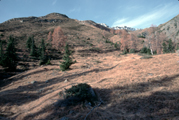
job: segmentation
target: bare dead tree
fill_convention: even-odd
[[[132,49],[136,49],[137,47],[137,37],[133,34],[131,32],[130,37],[130,41],[131,45],[130,48]]]
[[[129,45],[128,47],[129,44],[129,42],[128,38],[129,40],[128,36],[128,32],[124,30],[122,30],[121,39],[122,37],[121,42],[121,50],[128,50],[129,49]]]
[[[146,41],[147,46],[150,50],[152,55],[153,55],[153,52],[155,48],[156,43],[155,45],[155,38],[156,40],[155,35],[155,30],[157,29],[156,25],[154,25],[152,24],[150,28],[147,30]]]
[[[58,50],[62,50],[63,46],[64,47],[67,40],[67,38],[64,34],[60,26],[58,26],[58,27],[54,29],[54,31],[52,35],[52,42],[51,43],[53,48],[57,49]]]

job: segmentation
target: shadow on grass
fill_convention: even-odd
[[[78,50],[78,52],[84,54],[93,53],[97,53],[101,54],[104,53],[108,53],[116,51],[119,51],[119,49],[114,49],[102,50],[99,48],[93,48],[89,49],[83,50]]]
[[[96,73],[110,70],[116,67],[117,65],[110,68],[104,69],[95,69],[88,71],[75,74],[70,75],[66,75],[58,77],[57,77],[47,80],[49,82],[43,81],[45,82],[38,82],[38,81],[34,83],[35,84],[29,83],[29,84],[24,86],[20,86],[17,88],[8,90],[1,92],[0,93],[0,104],[7,104],[7,103],[11,105],[15,105],[16,104],[20,105],[26,103],[30,101],[33,101],[47,94],[40,94],[39,95],[39,91],[43,91],[43,92],[51,90],[49,89],[43,89],[46,88],[48,86],[54,85],[58,83],[62,82],[66,79],[70,79],[71,80],[78,77],[88,74],[92,72],[96,72]],[[47,70],[40,70],[38,71],[37,71],[30,73],[14,78],[10,80],[11,82],[21,80],[21,79],[30,75],[37,74],[41,72],[45,72]],[[27,93],[29,92],[36,92],[32,94]],[[60,88],[58,89],[63,89],[61,88]],[[8,87],[10,87],[9,85]],[[26,93],[24,93],[25,91]],[[48,94],[50,93],[46,93]]]
[[[100,120],[109,119],[116,120],[120,119],[131,120],[139,120],[137,119],[146,120],[150,120],[173,119],[178,119],[179,117],[179,91],[178,89],[172,90],[167,90],[167,88],[172,88],[173,85],[175,81],[179,79],[179,75],[173,75],[175,76],[168,77],[166,76],[162,78],[158,78],[150,80],[148,82],[122,86],[116,86],[110,89],[104,89],[94,88],[94,90],[98,93],[100,97],[104,102],[105,103],[96,108],[88,115],[87,120]],[[56,107],[52,105],[48,106],[44,109],[34,114],[30,114],[23,119],[26,120],[33,120],[35,116],[39,116],[50,111],[50,114],[44,118],[42,119],[49,119],[53,120],[62,118],[66,117],[70,120],[76,119],[80,120],[84,120],[87,114],[91,111],[92,107],[90,108],[81,105],[66,107]],[[66,78],[69,77],[76,77],[74,76],[66,76]],[[162,88],[164,89],[160,89],[156,90],[156,88]],[[54,78],[54,82],[53,85],[55,83],[55,79]]]

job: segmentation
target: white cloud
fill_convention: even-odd
[[[52,3],[52,5],[55,5],[57,1],[58,0],[54,0]]]
[[[126,19],[126,18],[116,20],[113,24],[112,26],[123,26],[125,25],[131,27],[137,27],[141,28],[144,27],[148,27],[152,24],[154,24],[160,21],[178,13],[178,7],[176,4],[175,6],[171,4],[166,4],[168,5],[160,5],[155,8],[152,11],[137,17],[133,19],[131,18]]]
[[[69,13],[76,12],[80,12],[81,10],[81,8],[74,8],[70,10]]]
[[[119,19],[113,23],[113,26],[122,25],[120,24],[126,23],[124,22],[128,19],[126,18],[121,18],[123,19]]]

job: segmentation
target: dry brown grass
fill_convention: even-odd
[[[104,102],[103,104],[92,111],[87,118],[87,120],[105,120],[109,119],[113,120],[126,119],[130,120],[133,119],[178,119],[179,115],[179,97],[178,93],[179,87],[179,75],[178,73],[179,67],[178,63],[179,59],[176,54],[169,54],[157,55],[150,59],[140,59],[141,56],[134,54],[119,56],[119,52],[99,53],[92,53],[91,56],[83,57],[79,56],[77,51],[73,56],[77,62],[71,66],[71,70],[64,72],[59,71],[59,66],[56,65],[40,67],[17,75],[7,79],[8,81],[5,86],[0,89],[0,106],[1,116],[6,116],[6,117],[18,120],[51,119],[55,120],[65,116],[73,120],[80,119],[78,120],[83,120],[92,108],[85,107],[81,105],[66,107],[55,107],[54,104],[59,100],[64,98],[58,95],[59,92],[63,90],[79,83],[87,83],[94,88]],[[37,81],[33,84],[31,82],[33,81]],[[55,64],[59,64],[57,60]],[[67,79],[68,82],[63,82]]]

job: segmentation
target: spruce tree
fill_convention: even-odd
[[[0,66],[2,64],[3,52],[3,48],[2,44],[3,44],[1,40],[0,41]]]
[[[40,65],[45,64],[46,64],[48,60],[46,54],[45,56],[45,51],[46,49],[44,39],[42,39],[41,44],[39,49],[40,57]]]
[[[16,69],[18,58],[17,57],[15,45],[15,40],[11,35],[9,38],[8,44],[6,49],[6,53],[4,55],[2,59],[2,65],[3,67],[7,67],[9,69],[7,70],[14,71]]]
[[[30,56],[36,56],[37,55],[36,48],[35,44],[34,37],[31,38],[32,40],[30,53]]]
[[[167,40],[168,44],[167,45],[164,41],[163,44],[162,43],[163,46],[163,53],[171,53],[175,51],[175,46],[174,46],[172,41],[171,38],[168,42]]]
[[[167,46],[165,42],[163,42],[162,46],[163,44],[163,53],[168,53]]]
[[[171,54],[172,53],[175,51],[175,48],[171,39],[168,41],[168,50]]]
[[[71,51],[69,50],[69,46],[67,43],[65,46],[65,50],[64,55],[62,59],[63,59],[63,62],[61,62],[60,67],[62,71],[64,71],[68,69],[69,69],[70,66],[74,63],[71,58],[70,55],[71,55]]]
[[[33,38],[29,37],[26,43],[26,46],[30,52],[31,49],[32,41],[32,39]]]

